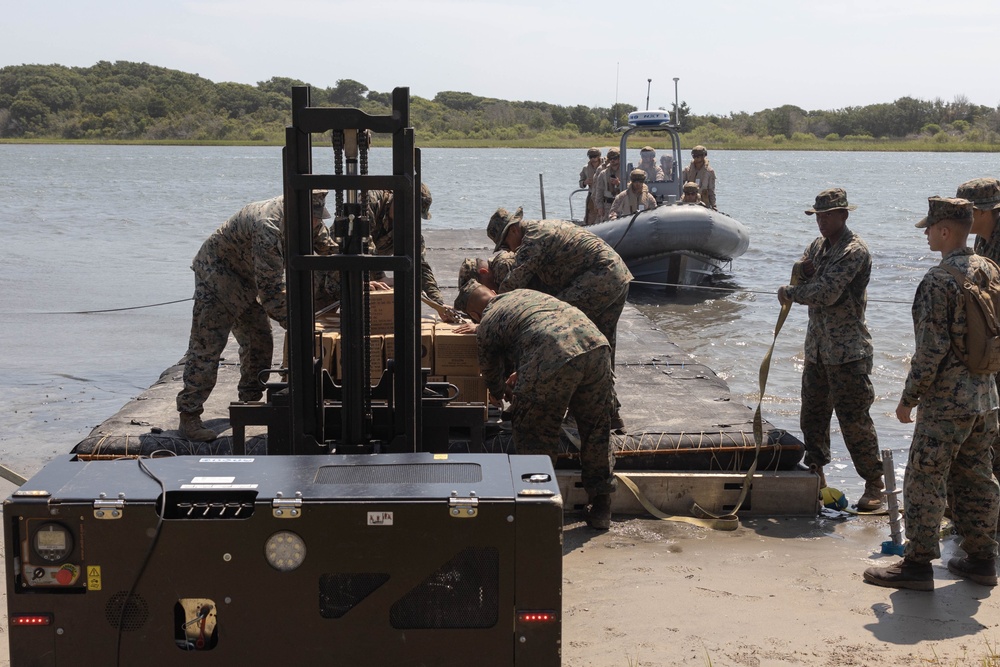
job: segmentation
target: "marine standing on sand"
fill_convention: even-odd
[[[850,212],[857,207],[848,203],[846,192],[841,187],[822,191],[816,198],[814,207],[804,211],[808,215],[815,214],[821,236],[813,241],[796,266],[800,284],[778,288],[778,299],[784,305],[794,302],[809,306],[809,318],[805,344],[805,362],[802,378],[800,423],[805,443],[805,464],[816,470],[821,480],[821,487],[827,486],[822,468],[830,462],[830,424],[832,413],[836,412],[845,443],[858,473],[866,482],[864,492],[856,506],[863,511],[873,511],[882,505],[883,473],[876,432],[869,412],[874,400],[874,390],[869,377],[873,369],[873,346],[865,321],[866,293],[872,262],[867,245],[845,225]]]
[[[588,161],[581,170],[579,178],[579,188],[588,188],[584,225],[590,225],[596,223],[598,214],[596,203],[594,200],[594,189],[596,177],[602,166],[602,160],[600,148],[592,147],[587,151]]]
[[[610,148],[607,154],[607,162],[602,170],[596,176],[594,193],[595,203],[597,207],[598,217],[597,222],[608,221],[614,199],[621,190],[620,180],[618,176],[620,161],[620,153],[618,149]]]
[[[974,246],[976,254],[1000,263],[1000,201],[1000,180],[988,177],[974,179],[966,182],[958,187],[956,197],[970,200],[973,205],[973,220],[971,232],[976,234]],[[993,472],[995,476],[1000,480],[1000,434],[994,444]],[[1000,382],[1000,373],[995,377]]]
[[[684,183],[695,182],[699,186],[701,200],[712,209],[717,209],[715,188],[716,184],[716,175],[707,158],[707,150],[704,146],[698,145],[691,150],[692,162],[684,169],[682,178]]]
[[[985,586],[996,586],[997,512],[1000,505],[1000,487],[993,475],[991,447],[997,436],[997,389],[993,374],[972,374],[960,357],[965,355],[966,314],[960,287],[945,265],[953,268],[977,284],[1000,279],[1000,270],[967,248],[967,239],[973,220],[972,204],[966,199],[930,197],[927,216],[915,225],[923,229],[931,250],[942,254],[941,266],[930,268],[917,288],[912,309],[916,347],[896,414],[901,423],[910,423],[914,406],[918,412],[904,480],[906,546],[903,559],[890,567],[865,569],[864,580],[880,586],[928,591],[934,588],[931,561],[940,557],[939,533],[948,495],[953,500],[952,514],[965,556],[951,558],[947,565],[950,572]]]
[[[567,410],[575,418],[580,438],[581,478],[591,503],[585,521],[594,529],[608,530],[611,514],[611,493],[617,488],[613,473],[614,454],[610,444],[610,419],[613,382],[610,347],[605,337],[584,313],[556,298],[533,290],[518,289],[500,295],[472,280],[464,286],[455,302],[456,309],[468,312],[477,325],[475,329],[480,367],[493,401],[503,397],[511,402],[513,440],[518,454],[545,454],[556,460],[563,417]]]
[[[504,218],[495,214],[489,222],[487,232],[498,250],[505,245],[516,253],[511,271],[498,287],[500,293],[532,287],[536,279],[543,291],[578,308],[591,319],[610,344],[612,367],[614,363],[617,324],[628,296],[629,284],[633,277],[623,260],[613,248],[594,234],[572,223],[558,220],[527,221],[514,217]],[[619,403],[615,398],[611,428],[623,433],[625,427],[619,412]]]
[[[369,192],[368,216],[370,221],[371,236],[377,255],[392,255],[394,251],[393,246],[393,192],[386,190],[374,190]],[[440,304],[445,303],[432,270],[427,260],[423,234],[420,238],[420,279],[421,288],[430,299]],[[420,196],[421,204],[421,217],[425,220],[432,219],[429,211],[432,201],[430,192],[426,185],[422,183]]]
[[[656,199],[649,191],[645,183],[647,177],[645,171],[637,168],[630,173],[630,183],[628,187],[616,196],[610,214],[610,219],[616,219],[620,217],[627,217],[640,211],[653,209],[657,207]]]
[[[262,397],[264,388],[258,377],[259,372],[271,366],[273,349],[271,318],[285,327],[287,314],[283,244],[285,229],[285,211],[283,195],[274,198],[249,204],[230,218],[204,242],[192,263],[196,283],[189,346],[186,354],[183,376],[184,387],[175,399],[180,416],[179,433],[190,440],[207,441],[215,439],[216,433],[204,426],[200,418],[205,403],[215,386],[220,358],[231,331],[239,344],[240,375],[238,395],[240,401],[256,401]],[[319,254],[334,254],[335,246],[322,219],[331,217],[325,208],[326,190],[312,192],[313,251]]]

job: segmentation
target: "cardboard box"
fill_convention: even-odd
[[[384,343],[383,336],[379,335],[374,335],[369,337],[370,345],[370,384],[374,385],[378,383],[385,367],[384,360]],[[342,348],[340,339],[338,338],[335,356],[337,362],[335,377],[337,380],[341,380],[343,371],[342,358]]]
[[[317,326],[314,355],[322,360],[323,367],[333,374],[335,370],[334,355],[339,337],[339,332],[335,331],[323,331]],[[288,368],[288,335],[286,331],[283,337],[283,350],[281,368]]]
[[[476,376],[480,374],[478,362],[477,337],[473,334],[459,334],[454,332],[455,325],[443,323],[436,323],[434,335],[434,375]]]
[[[425,323],[421,325],[421,368],[428,368],[433,370],[434,366],[434,323]],[[395,358],[395,349],[394,334],[388,334],[384,336],[384,347],[386,360]]]
[[[466,376],[448,375],[446,381],[458,387],[459,393],[455,400],[461,402],[487,403],[488,399],[488,393],[485,380],[481,375],[471,376]]]
[[[374,335],[394,334],[394,290],[388,290],[386,291],[370,291],[370,333]]]

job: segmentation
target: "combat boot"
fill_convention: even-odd
[[[948,562],[948,570],[952,573],[984,586],[996,586],[998,582],[994,558],[976,559],[969,557],[953,557]]]
[[[905,558],[895,564],[884,568],[869,567],[863,572],[863,578],[866,582],[876,585],[885,587],[923,591],[934,591],[933,570],[930,563],[918,563]]]
[[[596,530],[607,530],[610,528],[611,512],[611,499],[610,494],[604,493],[592,496],[590,506],[587,511],[585,519],[588,526]]]
[[[200,415],[182,412],[180,414],[178,430],[181,436],[189,440],[203,442],[208,442],[216,439],[217,435],[214,431],[205,427],[200,418]]]
[[[884,484],[882,478],[880,477],[876,479],[866,481],[865,490],[863,494],[856,504],[859,511],[870,512],[875,511],[881,508],[883,504],[883,492]]]

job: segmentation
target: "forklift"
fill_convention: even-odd
[[[295,87],[283,156],[288,314],[286,367],[268,370],[264,402],[231,404],[233,446],[230,455],[150,457],[88,460],[74,454],[57,457],[5,500],[3,516],[11,667],[338,665],[356,667],[559,666],[561,662],[562,498],[549,457],[452,452],[451,438],[481,438],[484,405],[456,404],[449,384],[430,381],[420,362],[420,156],[409,121],[409,89],[395,88],[389,115],[370,115],[354,108],[311,107],[309,87]],[[394,353],[374,385],[369,379],[370,277],[380,272],[393,275]],[[339,342],[342,373],[338,382],[317,342],[314,283],[323,272],[336,274],[341,286]],[[377,189],[393,192],[394,255],[379,256],[369,253],[368,193]],[[325,189],[337,199],[332,231],[339,253],[318,256],[312,248],[311,195]],[[372,134],[392,135],[391,174],[368,174],[368,154]],[[334,173],[314,172],[313,140],[330,134]],[[248,425],[267,426],[267,455],[247,455],[242,438]]]

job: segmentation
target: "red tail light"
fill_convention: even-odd
[[[52,624],[53,618],[51,614],[20,614],[11,616],[9,622],[12,627],[21,626],[21,627],[38,626],[47,626]]]
[[[554,622],[558,620],[558,616],[555,612],[547,611],[522,611],[517,613],[517,621],[520,623],[530,624],[549,623]]]

